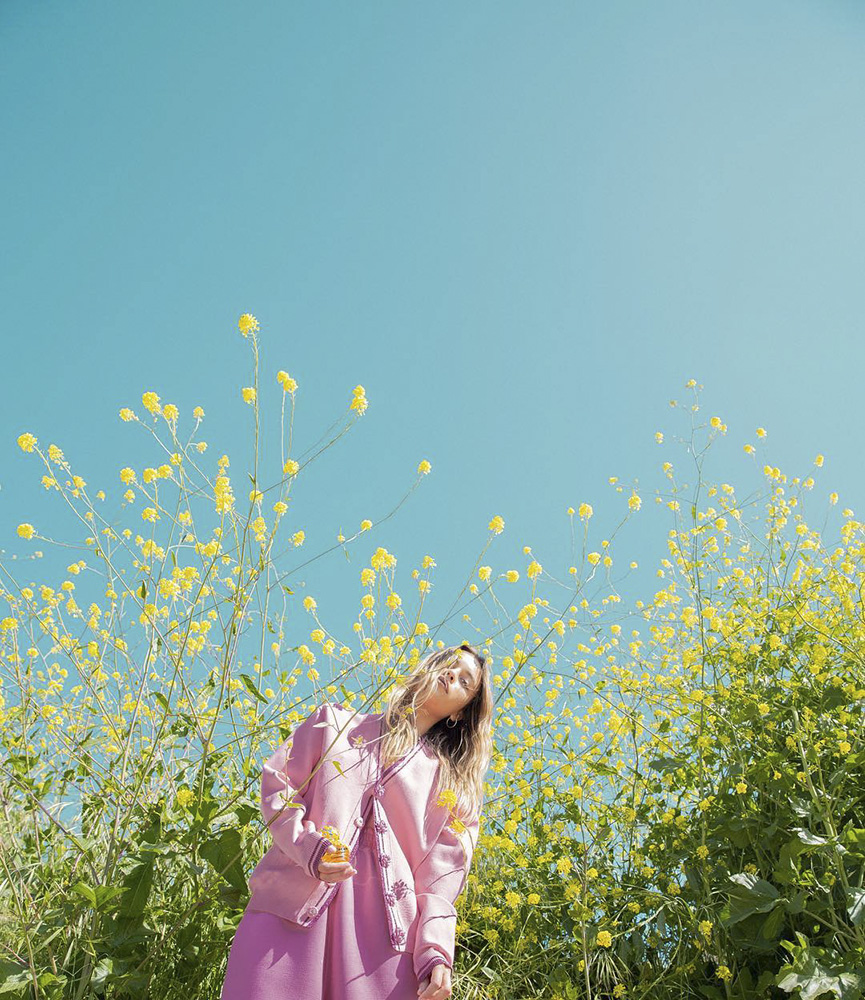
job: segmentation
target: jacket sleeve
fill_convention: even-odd
[[[415,974],[419,983],[429,976],[435,964],[444,963],[453,969],[457,913],[454,905],[466,883],[479,831],[479,816],[463,822],[464,828],[458,834],[448,820],[434,845],[415,872],[415,891],[418,908],[418,926],[414,949],[413,961]]]
[[[318,862],[331,845],[305,816],[310,794],[315,781],[309,781],[311,773],[320,760],[328,729],[328,704],[324,703],[298,725],[291,735],[263,765],[261,780],[261,812],[276,846],[314,878],[318,878]]]

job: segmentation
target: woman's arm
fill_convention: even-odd
[[[450,823],[445,825],[436,842],[415,872],[415,889],[418,906],[418,926],[413,958],[415,974],[419,982],[430,976],[433,966],[442,963],[453,969],[455,946],[456,912],[455,903],[466,883],[479,831],[479,816],[463,823],[463,829],[458,833]]]
[[[261,812],[277,847],[315,878],[319,878],[317,868],[323,854],[331,846],[310,820],[304,818],[312,785],[311,775],[320,760],[328,725],[328,704],[324,703],[299,724],[292,734],[263,765],[261,780]]]

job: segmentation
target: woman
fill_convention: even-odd
[[[450,996],[456,925],[455,901],[464,888],[477,840],[484,797],[483,783],[491,753],[492,694],[487,659],[469,644],[428,653],[408,679],[391,690],[385,712],[364,714],[327,702],[317,708],[263,766],[260,807],[274,841],[249,879],[251,895],[232,945],[220,1000],[442,1000]],[[323,860],[337,839],[350,849],[350,861]]]

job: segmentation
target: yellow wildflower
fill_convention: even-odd
[[[238,326],[240,331],[244,337],[247,337],[250,332],[255,332],[259,330],[259,324],[254,315],[248,313],[244,313],[239,317]]]

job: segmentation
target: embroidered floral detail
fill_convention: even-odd
[[[403,942],[405,938],[405,932],[400,928],[396,928],[391,935],[391,943],[395,946]]]
[[[387,824],[382,820],[376,820],[374,824],[376,832],[383,833],[387,831]]]
[[[401,899],[409,892],[409,888],[404,880],[400,879],[394,883],[393,890],[397,899]]]
[[[386,868],[390,865],[391,857],[386,853],[382,853],[379,860],[381,867]]]
[[[388,906],[394,906],[396,901],[396,897],[393,892],[388,891],[385,895],[385,900]]]
[[[358,736],[351,737],[351,741],[356,748],[361,748],[365,745],[365,741],[363,736],[357,735]]]

